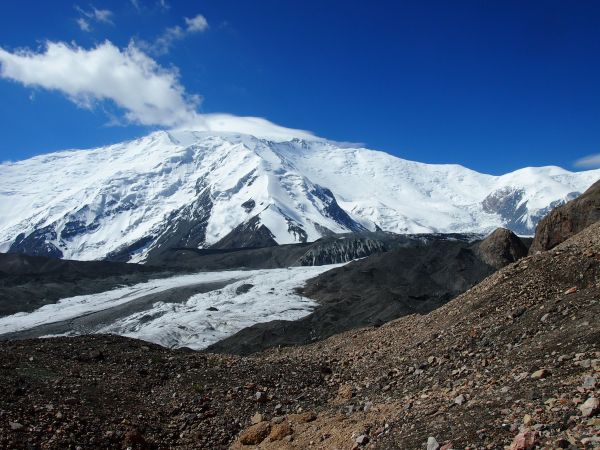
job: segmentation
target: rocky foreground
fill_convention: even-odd
[[[353,449],[364,448],[397,449],[502,448],[520,449],[547,448],[599,448],[600,444],[600,223],[596,223],[549,251],[531,255],[502,269],[456,299],[429,314],[407,316],[379,327],[347,332],[312,345],[270,350],[247,358],[171,350],[125,338],[101,336],[6,342],[0,342],[0,448],[170,448]]]

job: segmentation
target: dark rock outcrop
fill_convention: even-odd
[[[183,247],[197,247],[203,243],[206,237],[206,230],[213,206],[210,189],[206,188],[199,193],[195,202],[171,213],[170,217],[166,222],[166,227],[158,232],[158,237],[151,236],[148,242],[143,244],[150,247],[146,260],[147,264],[153,264],[161,260],[162,256],[172,248]],[[125,252],[126,258],[122,261],[128,261],[132,254],[129,252]],[[202,185],[197,187],[200,189]],[[111,260],[115,260],[114,256]]]
[[[63,252],[51,242],[57,238],[56,230],[50,225],[43,228],[38,229],[28,235],[23,234],[19,234],[13,243],[10,247],[9,252],[34,256],[43,256],[51,258],[63,258]]]
[[[240,248],[240,242],[232,236],[232,240],[223,240],[208,249],[182,247],[167,250],[159,257],[147,262],[165,267],[186,268],[192,270],[219,270],[237,268],[252,268],[256,269],[319,265],[341,263],[400,248],[420,246],[427,242],[442,240],[454,240],[469,242],[475,239],[476,235],[454,234],[427,234],[401,235],[388,232],[379,231],[355,233],[333,234],[309,243],[274,245],[268,240],[262,241],[254,238],[257,234],[234,233],[237,237],[246,236],[250,239],[244,241],[244,246]]]
[[[476,250],[484,262],[493,267],[499,269],[527,255],[528,250],[522,240],[511,231],[505,228],[498,228],[486,238],[476,245]]]
[[[350,217],[339,205],[333,193],[328,188],[317,186],[311,191],[311,195],[322,201],[324,215],[332,219],[339,224],[354,232],[360,232],[367,231],[365,227]]]
[[[543,251],[551,249],[600,219],[600,181],[597,181],[586,191],[579,197],[561,206],[554,209],[539,222],[536,228],[535,237],[529,253],[534,254],[539,251]]]
[[[215,249],[227,249],[250,248],[277,246],[274,236],[268,228],[260,222],[259,216],[254,216],[249,220],[240,224],[210,248]]]

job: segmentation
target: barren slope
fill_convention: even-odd
[[[503,269],[449,303],[425,316],[411,315],[377,328],[345,333],[313,345],[266,352],[249,358],[230,357],[169,350],[131,340],[113,337],[90,337],[0,343],[0,395],[0,447],[44,446],[48,448],[95,447],[226,448],[241,430],[248,427],[255,412],[263,413],[262,429],[275,428],[274,443],[268,437],[258,448],[297,448],[348,449],[358,446],[355,439],[364,433],[363,448],[421,448],[430,435],[441,443],[452,440],[455,448],[474,447],[500,448],[510,444],[525,420],[542,446],[582,448],[598,436],[598,418],[578,408],[588,397],[599,396],[597,379],[600,368],[600,258],[600,224],[595,224],[551,251],[531,256]],[[302,409],[316,414],[292,415]]]

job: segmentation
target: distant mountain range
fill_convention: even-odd
[[[522,235],[531,235],[537,223],[550,209],[578,196],[600,177],[600,171],[570,172],[558,167],[526,168],[500,176],[482,174],[458,165],[433,165],[404,160],[383,152],[351,147],[320,139],[294,139],[278,142],[242,134],[187,131],[159,131],[137,140],[90,150],[69,150],[0,165],[0,251],[83,260],[106,259],[135,262],[142,262],[157,258],[166,250],[182,248],[218,249],[253,247],[312,241],[331,234],[382,230],[397,233],[487,233],[502,225]]]

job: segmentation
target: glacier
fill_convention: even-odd
[[[303,286],[307,280],[344,264],[274,269],[217,271],[174,276],[118,288],[99,293],[65,298],[32,311],[0,317],[0,335],[15,335],[30,330],[35,337],[68,336],[97,333],[104,334],[115,334],[140,339],[171,348],[184,347],[200,350],[241,330],[254,324],[276,320],[297,320],[311,313],[318,303],[297,293],[296,289]],[[223,283],[223,287],[192,295],[183,302],[156,301],[150,305],[132,313],[119,311],[118,307],[174,289],[212,283]],[[109,313],[97,317],[93,314],[101,312]],[[78,323],[77,318],[83,318],[82,323]]]

